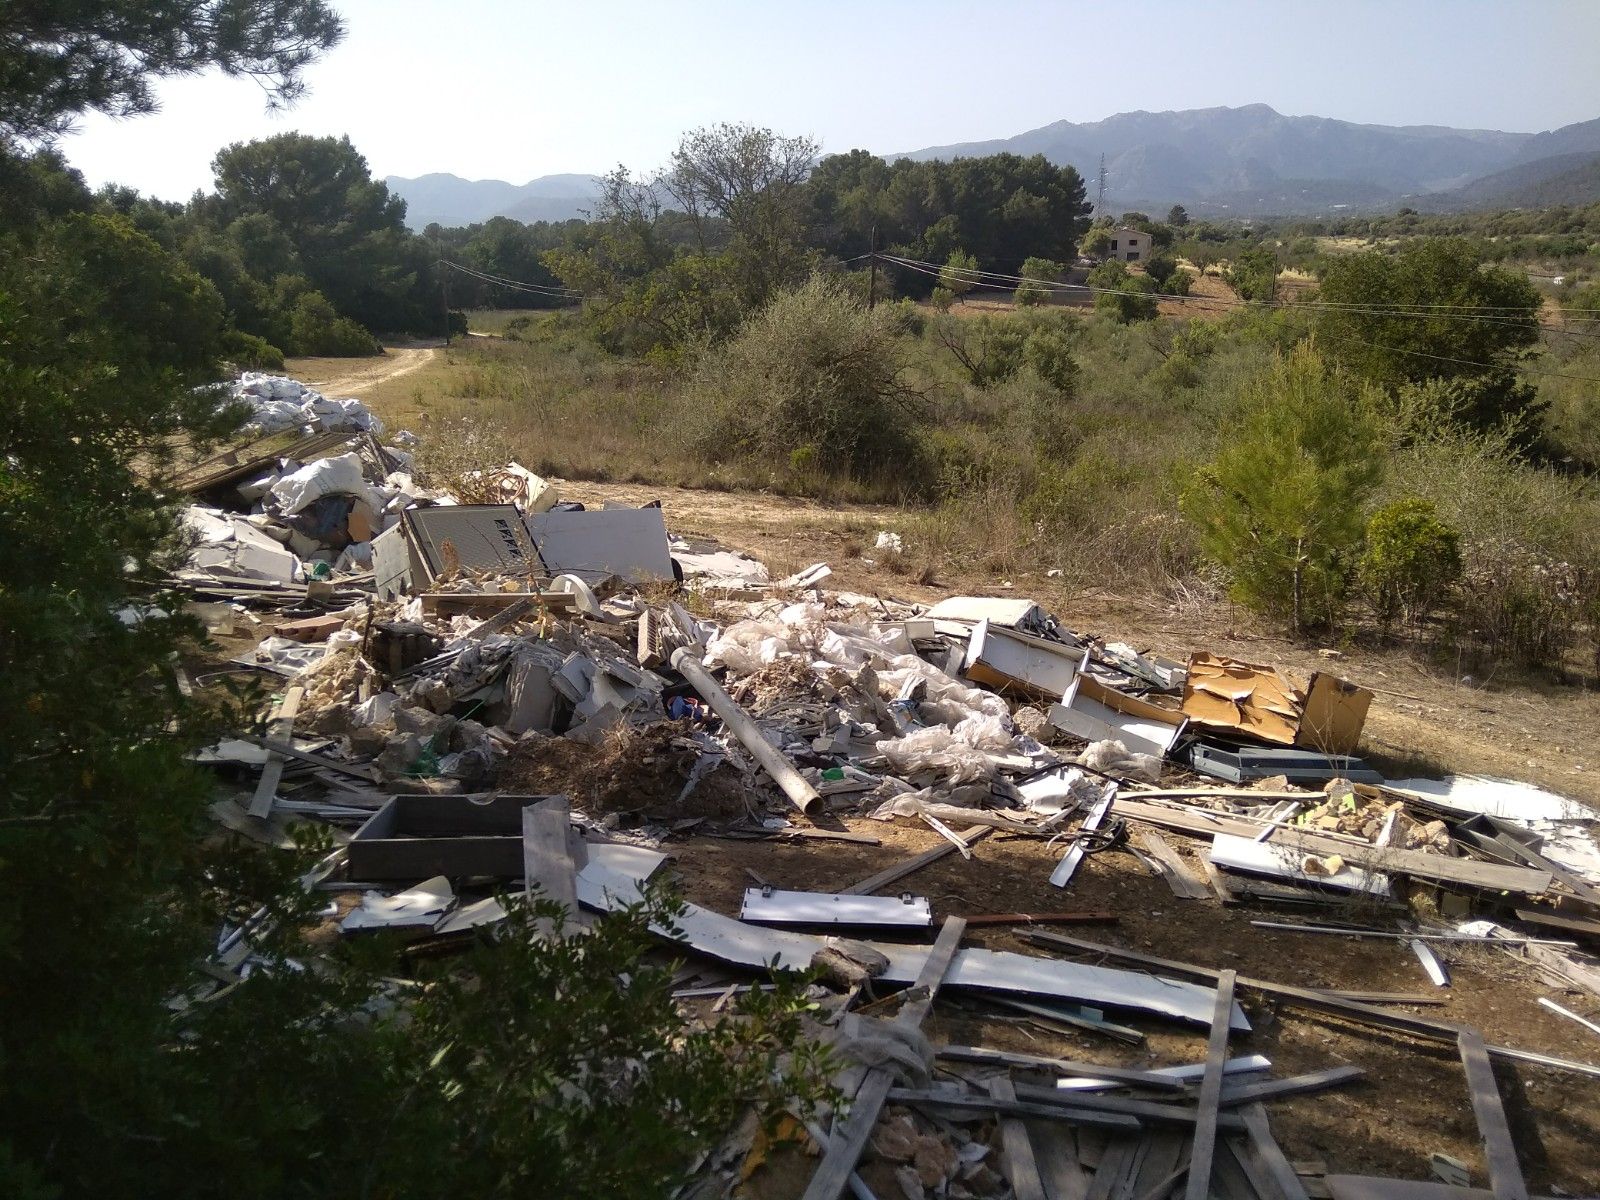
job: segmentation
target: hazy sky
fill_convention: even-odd
[[[552,172],[600,172],[620,162],[645,171],[661,165],[683,130],[719,120],[743,120],[817,138],[827,152],[863,147],[880,152],[1006,136],[1062,119],[1086,121],[1133,109],[1160,110],[1266,102],[1282,112],[1388,124],[1434,124],[1534,132],[1600,116],[1600,0],[968,0],[803,0],[784,3],[498,0],[332,0],[348,24],[345,43],[309,70],[310,94],[290,112],[268,116],[256,85],[213,75],[164,83],[160,114],[122,121],[89,116],[61,148],[94,186],[111,180],[175,200],[211,183],[210,159],[224,144],[290,131],[349,135],[378,176],[442,172],[519,182]]]

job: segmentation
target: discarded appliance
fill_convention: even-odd
[[[658,507],[573,511],[554,510],[529,516],[525,526],[550,574],[573,574],[593,584],[613,576],[635,583],[671,581],[675,578],[662,510]]]
[[[1057,728],[1091,743],[1108,740],[1120,741],[1131,752],[1165,756],[1177,741],[1187,724],[1184,714],[1120,692],[1087,675],[1079,674],[1063,695],[1061,703],[1051,707],[1048,718]]]
[[[1088,652],[992,623],[985,619],[974,625],[963,665],[963,674],[969,679],[1002,692],[1016,692],[1039,698],[1053,698],[1061,695],[1072,685],[1082,667]]]
[[[472,796],[460,795],[393,795],[353,836],[346,849],[349,874],[354,879],[379,881],[424,879],[432,876],[521,878],[524,869],[522,823],[522,808],[549,797],[522,795]]]
[[[1237,783],[1282,776],[1292,784],[1319,786],[1334,778],[1344,778],[1356,783],[1383,784],[1384,776],[1360,758],[1305,749],[1262,746],[1237,742],[1227,743],[1208,737],[1197,737],[1179,750],[1173,757],[1201,774]]]
[[[402,524],[409,544],[412,588],[420,588],[448,570],[463,568],[523,576],[543,573],[539,555],[515,505],[446,505],[437,507],[405,509]]]

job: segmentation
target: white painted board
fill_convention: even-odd
[[[899,926],[925,928],[932,926],[931,906],[927,898],[890,896],[852,895],[756,888],[745,890],[740,920],[766,925],[814,926],[819,925]]]
[[[1303,852],[1250,838],[1218,833],[1214,837],[1210,857],[1213,865],[1240,871],[1277,877],[1308,884],[1351,892],[1391,896],[1388,876],[1346,864],[1340,871],[1332,875],[1313,875],[1300,869]]]

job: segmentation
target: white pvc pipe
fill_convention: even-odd
[[[768,742],[756,724],[716,681],[689,647],[674,651],[671,665],[682,674],[732,731],[741,743],[766,770],[794,805],[810,818],[820,813],[823,802],[815,788],[802,777],[785,755]]]

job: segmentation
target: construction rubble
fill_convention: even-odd
[[[1392,780],[1358,754],[1372,692],[1324,672],[1309,678],[1199,650],[1182,663],[1077,630],[1027,598],[952,596],[931,607],[831,589],[825,564],[776,582],[752,557],[670,534],[662,507],[576,506],[518,463],[483,466],[497,503],[470,503],[416,486],[408,434],[391,437],[359,401],[330,401],[294,381],[247,374],[234,390],[255,412],[250,439],[184,474],[193,557],[173,580],[214,633],[254,642],[221,670],[262,673],[276,698],[264,724],[202,754],[220,775],[216,819],[243,837],[283,843],[296,821],[330,826],[338,847],[308,884],[345,897],[341,934],[396,928],[430,949],[492,934],[504,892],[526,885],[588,912],[622,905],[694,841],[789,843],[823,859],[915,826],[942,840],[835,891],[798,891],[753,878],[737,914],[689,903],[681,921],[683,1002],[697,1014],[774,970],[818,970],[818,1033],[840,1048],[846,1104],[796,1133],[811,1172],[804,1196],[1105,1198],[1527,1196],[1490,1063],[1524,1064],[1597,1086],[1600,1037],[1573,1011],[1570,1057],[1486,1043],[1472,1028],[1421,1013],[1447,999],[1451,954],[1465,945],[1531,960],[1569,1004],[1594,1011],[1600,990],[1600,814],[1525,786],[1472,778]],[[1340,1062],[1283,1076],[1256,1049],[1252,1029],[1309,1012],[1459,1053],[1487,1165],[1474,1192],[1435,1162],[1431,1186],[1291,1161],[1272,1131],[1268,1107],[1289,1097],[1358,1084],[1363,1070]],[[1384,937],[1415,972],[1418,994],[1376,997],[1236,975],[1197,945],[1193,963],[1158,958],[1116,941],[1117,914],[1082,883],[1085,861],[1123,855],[1171,887],[1173,904],[1259,911],[1261,927],[1308,939]],[[1110,1058],[1164,1024],[1207,1037],[1195,1061],[1111,1063],[930,1040],[923,1020],[946,1006],[1081,1036]],[[1049,850],[1030,913],[995,914],[917,889],[917,872],[942,859],[975,877],[1009,869],[999,846],[1022,838]],[[748,1131],[706,1162],[696,1196],[736,1190],[753,1154]],[[215,973],[248,970],[250,928],[224,930]],[[1089,942],[1056,929],[1086,923],[1110,926]]]

